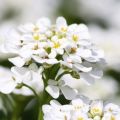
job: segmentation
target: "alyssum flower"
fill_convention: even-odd
[[[18,67],[22,67],[25,65],[29,65],[29,63],[34,62],[35,62],[43,66],[51,66],[57,64],[59,64],[70,70],[74,70],[80,77],[81,75],[81,79],[87,80],[89,84],[94,81],[94,78],[100,78],[102,74],[101,67],[104,61],[104,56],[103,51],[98,49],[91,43],[90,39],[91,39],[87,26],[83,24],[76,24],[68,25],[66,21],[63,17],[58,17],[55,24],[52,25],[50,20],[47,18],[43,18],[39,19],[36,23],[29,23],[22,25],[19,26],[17,30],[10,30],[2,47],[2,51],[9,53],[9,52],[15,54],[16,56],[12,58],[9,58],[9,61],[13,63],[14,65]],[[88,76],[89,78],[91,80],[88,80]]]
[[[68,83],[67,85],[66,79],[64,75],[68,74],[69,76],[77,79],[84,80],[89,84],[93,83],[95,79],[101,78],[102,74],[102,68],[105,62],[104,58],[104,54],[102,50],[96,48],[96,46],[91,42],[91,38],[87,26],[83,24],[74,24],[68,25],[66,21],[63,17],[58,17],[55,24],[51,24],[51,21],[47,18],[43,18],[39,19],[36,23],[29,23],[19,26],[17,30],[11,30],[7,33],[5,41],[1,48],[2,52],[7,53],[11,53],[15,56],[8,60],[15,65],[11,68],[11,72],[6,71],[7,75],[0,76],[0,92],[7,94],[12,93],[26,95],[32,95],[34,94],[37,98],[39,103],[38,107],[42,107],[43,109],[44,116],[40,115],[40,120],[101,120],[120,120],[120,107],[114,104],[110,103],[105,105],[102,101],[98,100],[86,102],[78,97],[79,95],[77,89],[73,89]],[[51,101],[49,105],[42,105],[51,100],[51,96],[56,99],[59,99],[63,94],[66,100],[72,100],[70,104],[62,105],[56,101]],[[46,94],[45,90],[46,91],[50,94]]]

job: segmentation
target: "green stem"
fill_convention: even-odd
[[[43,116],[42,107],[42,105],[39,110],[38,119],[39,120],[43,120]]]
[[[30,89],[34,94],[40,103],[40,98],[34,89],[28,85],[23,83],[22,85]]]
[[[41,100],[39,95],[38,97],[38,95],[34,89],[28,85],[23,83],[23,87],[24,86],[28,88],[33,92],[36,97],[38,101],[38,108],[39,106],[38,111],[38,120],[43,120],[42,105],[42,98]]]

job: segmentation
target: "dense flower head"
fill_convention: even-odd
[[[92,42],[91,44],[91,39],[87,26],[83,24],[74,24],[68,25],[64,17],[58,17],[55,24],[52,24],[50,20],[47,18],[40,18],[37,22],[33,23],[29,23],[22,25],[19,26],[17,30],[11,30],[7,33],[5,42],[2,46],[2,51],[6,53],[11,53],[15,54],[15,57],[9,58],[9,61],[15,65],[11,70],[15,72],[16,74],[16,71],[20,73],[24,71],[23,75],[19,76],[18,81],[17,83],[17,78],[13,77],[15,85],[13,88],[17,86],[18,84],[20,81],[20,83],[24,83],[23,76],[25,75],[25,79],[29,79],[29,75],[27,75],[24,73],[31,73],[31,79],[34,83],[35,79],[40,84],[39,82],[43,81],[45,89],[53,98],[58,98],[62,93],[65,97],[65,98],[70,100],[76,97],[76,96],[78,92],[77,90],[72,88],[68,85],[67,85],[63,79],[62,80],[63,75],[67,74],[71,75],[71,77],[78,79],[84,80],[89,84],[93,83],[94,79],[98,79],[102,77],[102,72],[101,68],[103,67],[104,63],[104,54],[102,50],[96,48],[96,47]],[[35,71],[30,69],[31,65],[35,65],[38,69]],[[43,68],[43,71],[39,73],[39,68]],[[40,77],[40,81],[38,81],[38,80]],[[28,80],[27,84],[30,80]],[[12,88],[10,92],[12,92]]]
[[[44,105],[43,108],[44,116],[44,120],[120,120],[120,106],[116,105],[112,103],[104,104],[103,101],[99,100],[90,101],[89,103],[85,103],[82,99],[78,98],[73,100],[72,99],[71,104],[66,105],[62,105],[56,101],[54,101],[54,100],[50,102],[50,105]]]

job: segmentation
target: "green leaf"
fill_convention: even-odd
[[[73,78],[80,79],[80,75],[77,71],[73,71],[70,73]]]

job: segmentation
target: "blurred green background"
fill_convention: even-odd
[[[104,69],[104,74],[103,78],[97,81],[94,85],[90,86],[85,85],[83,82],[79,81],[74,82],[69,80],[69,83],[78,88],[82,95],[84,95],[92,99],[101,99],[114,102],[120,105],[120,46],[120,0],[99,0],[101,1],[95,0],[0,0],[0,46],[4,40],[4,36],[8,30],[15,27],[20,24],[28,22],[33,22],[42,17],[48,17],[52,20],[53,24],[58,16],[64,16],[68,22],[68,24],[77,23],[84,23],[88,25],[92,38],[92,40],[97,46],[105,51],[105,57],[107,64]],[[31,97],[24,98],[24,96],[20,95],[4,95],[0,92],[0,120],[10,120],[11,112],[15,111],[14,111],[16,107],[21,110],[22,110],[28,101],[30,101],[22,114],[22,120],[36,120],[37,112],[37,106],[35,98],[31,102]],[[0,66],[3,67],[9,68],[13,65],[8,62],[7,58],[12,55],[5,55],[0,52]],[[22,106],[21,103],[25,103]],[[0,75],[2,74],[0,71]],[[18,104],[16,104],[19,103],[19,107]]]

